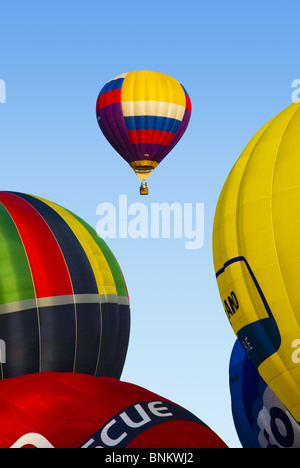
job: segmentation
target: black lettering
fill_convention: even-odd
[[[224,304],[226,313],[227,313],[229,319],[233,314],[232,311],[229,306],[226,300],[224,300]]]
[[[239,375],[237,375],[239,374],[235,375],[231,377],[230,378],[230,386],[239,380]]]
[[[239,308],[239,303],[237,299],[236,294],[232,291],[225,301],[224,302],[225,310],[229,318],[234,315]]]
[[[232,290],[231,295],[231,299],[233,302],[235,309],[236,310],[240,309],[239,308],[239,303],[237,299],[236,295]]]

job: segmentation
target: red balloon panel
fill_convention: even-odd
[[[39,373],[0,381],[0,448],[17,447],[94,448],[98,447],[111,448],[137,447],[144,448],[183,448],[206,447],[222,448],[227,447],[220,438],[193,414],[168,400],[138,386],[109,378],[100,378],[82,374],[64,373]]]

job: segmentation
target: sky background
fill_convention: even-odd
[[[223,310],[214,274],[211,239],[214,214],[220,191],[231,168],[250,139],[263,124],[291,103],[292,81],[300,78],[299,61],[299,1],[247,1],[155,0],[144,2],[134,0],[107,2],[91,0],[12,1],[0,5],[0,79],[5,80],[7,89],[6,104],[0,104],[0,122],[1,190],[13,190],[41,196],[72,210],[96,228],[99,217],[95,214],[98,203],[111,202],[118,208],[118,195],[127,195],[128,203],[143,202],[149,207],[153,202],[205,203],[205,243],[200,250],[185,250],[185,239],[106,239],[121,266],[129,289],[132,319],[130,343],[122,379],[147,388],[183,406],[204,421],[231,447],[240,447],[232,419],[228,379],[229,360],[235,337]],[[184,137],[149,179],[150,195],[141,199],[139,195],[139,181],[130,167],[111,147],[99,130],[95,114],[96,99],[101,88],[111,78],[130,70],[153,70],[171,75],[183,84],[191,98],[193,109],[190,124]]]

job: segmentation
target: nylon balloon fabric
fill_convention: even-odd
[[[300,243],[300,103],[294,103],[265,124],[251,140],[244,150],[231,171],[224,185],[216,209],[213,234],[213,251],[216,276],[222,303],[234,332],[263,379],[299,423],[300,419],[300,361],[299,356],[300,334]]]
[[[300,448],[300,426],[270,388],[265,383],[243,349],[239,341],[236,341],[231,354],[229,370],[230,382],[230,389],[232,405],[232,413],[237,433],[242,444],[243,448]]]
[[[145,180],[180,140],[187,128],[191,114],[191,101],[185,88],[175,79],[162,73],[150,71],[133,71],[116,77],[108,82],[101,90],[97,100],[96,109],[97,118],[101,131],[113,147],[130,165],[141,180]]]
[[[1,364],[1,378],[14,377],[30,373],[45,372],[80,372],[93,375],[120,378],[127,352],[130,324],[130,312],[127,288],[120,268],[114,256],[106,244],[88,224],[77,216],[64,208],[49,201],[31,195],[9,192],[0,192],[0,336],[6,347],[6,362]]]
[[[188,448],[227,448],[225,443],[195,415],[163,397],[135,385],[110,378],[71,373],[40,373],[0,381],[0,412],[1,416],[0,448],[27,448],[31,447],[44,448],[162,448]]]

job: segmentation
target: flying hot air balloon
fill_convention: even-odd
[[[220,195],[215,215],[213,234],[213,252],[216,277],[223,306],[234,331],[247,354],[265,382],[273,391],[299,424],[300,420],[300,264],[300,103],[294,103],[265,124],[250,141],[231,170]]]
[[[12,377],[39,372],[80,372],[93,375],[120,378],[126,356],[129,337],[130,317],[129,301],[126,285],[120,268],[114,256],[106,244],[87,223],[69,211],[49,201],[27,194],[8,192],[0,192],[0,338],[5,345],[5,362],[1,358],[0,378]]]
[[[236,429],[243,448],[300,448],[300,427],[293,417],[274,393],[265,383],[245,352],[239,341],[236,341],[231,354],[229,371],[230,381],[230,389],[232,405],[232,413]]]
[[[227,448],[226,444],[206,425],[197,417],[185,409],[167,399],[136,385],[105,377],[98,377],[74,373],[39,373],[0,381],[0,448],[108,448],[113,449],[126,448]]]
[[[133,71],[116,77],[107,83],[101,90],[97,100],[96,111],[98,123],[104,135],[112,146],[125,160],[132,168],[142,182],[140,192],[143,195],[149,194],[146,179],[181,139],[188,125],[191,114],[191,101],[184,87],[175,79],[165,74],[151,71]]]

